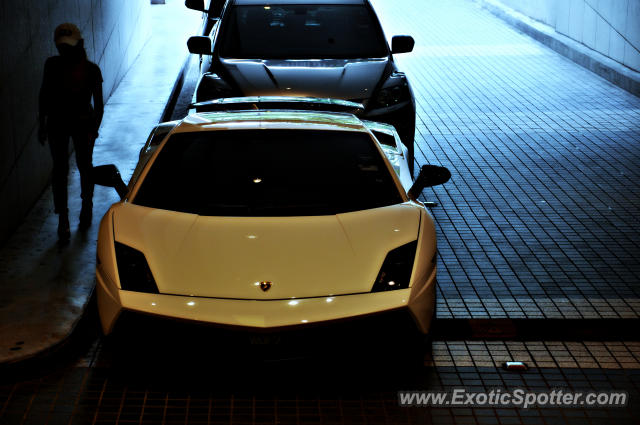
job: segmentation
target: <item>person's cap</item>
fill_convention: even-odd
[[[82,39],[82,35],[78,27],[73,24],[69,23],[65,23],[60,25],[55,29],[54,34],[54,40],[56,45],[62,44],[66,44],[72,46],[76,46],[81,39]]]

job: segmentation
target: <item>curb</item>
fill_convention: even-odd
[[[636,331],[640,326],[640,319],[541,319],[530,319],[522,318],[514,319],[435,319],[433,326],[432,335],[434,340],[507,340],[530,341],[613,341],[617,340],[632,341],[640,341],[640,334]]]
[[[513,27],[592,72],[625,90],[640,97],[640,73],[633,70],[575,41],[568,37],[558,33],[550,26],[534,20],[510,8],[495,0],[473,0],[478,4]]]
[[[189,67],[190,58],[190,54],[187,54],[183,62],[181,69],[175,82],[168,100],[160,120],[160,123],[170,121],[175,108],[179,97],[183,87],[187,71]]]
[[[95,290],[92,290],[84,306],[81,314],[75,322],[67,335],[54,344],[40,351],[25,357],[10,361],[0,363],[0,376],[4,377],[20,373],[37,373],[38,370],[46,368],[52,364],[58,363],[63,364],[78,348],[93,342],[93,339],[87,341],[87,335],[98,335],[100,331]]]

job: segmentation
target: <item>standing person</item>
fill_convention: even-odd
[[[48,58],[45,63],[43,79],[39,99],[39,123],[38,140],[43,144],[48,139],[53,161],[52,185],[55,211],[59,216],[58,235],[60,242],[68,242],[70,235],[67,202],[68,195],[67,184],[69,164],[68,152],[69,138],[73,140],[77,165],[80,174],[82,205],[79,221],[79,229],[86,230],[92,223],[92,199],[93,195],[92,160],[93,148],[103,116],[102,76],[99,67],[87,59],[84,43],[80,30],[74,24],[66,23],[58,26],[54,33],[54,39],[59,55]]]

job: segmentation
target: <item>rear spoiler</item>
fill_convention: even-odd
[[[243,97],[223,98],[194,103],[189,106],[198,112],[225,111],[238,110],[256,110],[275,109],[298,110],[309,110],[325,112],[343,112],[358,115],[364,111],[364,106],[359,103],[337,99],[304,97],[268,96],[253,96],[249,97]]]

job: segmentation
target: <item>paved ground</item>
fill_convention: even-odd
[[[0,423],[15,424],[401,424],[636,424],[640,422],[640,343],[531,341],[527,342],[471,341],[435,342],[432,360],[422,369],[406,369],[371,354],[356,358],[345,356],[338,350],[332,355],[308,359],[270,360],[260,350],[242,352],[240,358],[220,356],[218,347],[186,341],[166,341],[159,343],[135,341],[125,345],[102,341],[86,348],[86,353],[42,373],[35,371],[0,378]],[[504,393],[518,388],[538,392],[560,389],[564,391],[626,391],[631,399],[628,407],[588,408],[582,406],[562,409],[555,407],[521,409],[513,407],[399,407],[397,390],[433,391],[461,389],[476,392],[500,389]],[[531,368],[526,372],[507,372],[499,366],[506,360],[526,361]]]
[[[637,318],[640,311],[640,219],[640,99],[620,89],[516,31],[470,1],[374,1],[387,35],[411,33],[416,40],[415,52],[398,56],[399,65],[410,75],[418,106],[419,162],[439,163],[452,168],[453,180],[425,195],[442,205],[434,211],[438,228],[440,256],[438,317],[585,318],[612,317]]]

